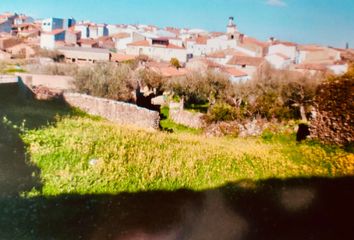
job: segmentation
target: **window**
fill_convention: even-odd
[[[246,64],[244,64],[243,63],[242,68],[246,68]]]

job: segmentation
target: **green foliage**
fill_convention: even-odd
[[[176,58],[171,58],[170,63],[171,65],[177,68],[177,69],[181,67],[179,60]]]
[[[268,119],[277,118],[278,120],[297,119],[301,119],[306,120],[306,114],[312,105],[316,92],[318,85],[322,82],[323,76],[319,75],[312,76],[294,72],[277,70],[273,69],[268,65],[261,67],[255,76],[251,81],[245,83],[235,84],[234,89],[234,96],[231,96],[237,104],[244,106],[250,117],[260,116]]]
[[[140,81],[143,86],[147,86],[150,89],[157,89],[155,90],[159,93],[162,93],[164,86],[165,81],[161,75],[151,70],[145,69],[141,70],[140,70],[138,74],[139,78]]]
[[[206,73],[202,73],[196,72],[189,74],[185,77],[181,77],[172,79],[166,84],[166,89],[174,93],[174,94],[184,98],[187,104],[203,104],[208,103],[212,104],[219,100],[225,99],[228,95],[230,90],[232,89],[232,85],[227,76],[214,71],[207,71]]]
[[[125,101],[129,102],[134,101],[134,97],[133,92],[136,88],[137,84],[133,77],[133,73],[131,68],[127,65],[123,64],[121,65],[117,65],[113,63],[101,63],[90,66],[79,68],[75,78],[75,86],[78,91],[82,93],[88,94],[94,96],[106,98],[116,100]]]
[[[209,122],[213,122],[230,121],[239,120],[243,119],[243,117],[240,109],[232,106],[226,103],[220,102],[218,102],[210,108],[206,116],[207,121]]]

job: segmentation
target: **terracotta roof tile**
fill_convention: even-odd
[[[249,76],[248,75],[248,74],[242,71],[235,68],[225,68],[224,71],[232,76],[237,77]]]
[[[254,66],[258,67],[264,60],[263,58],[258,57],[240,56],[235,56],[226,64],[233,65],[247,65]]]

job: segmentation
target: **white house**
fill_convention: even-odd
[[[348,70],[349,67],[347,63],[344,63],[340,64],[331,64],[326,67],[336,75],[340,75],[345,74]]]
[[[105,24],[90,24],[89,27],[89,38],[93,38],[94,39],[104,36],[108,36],[108,32],[107,25]]]
[[[298,47],[298,51],[299,51],[297,60],[297,64],[314,64],[312,63],[318,64],[332,62],[341,60],[341,52],[335,49],[314,45],[303,45]]]
[[[28,23],[33,23],[34,21],[35,20],[31,17],[21,14],[15,18],[14,21],[14,25],[18,25]]]
[[[247,73],[235,68],[226,68],[222,70],[229,76],[230,81],[234,82],[235,83],[240,83],[245,82],[251,79],[251,78]]]
[[[42,19],[41,28],[43,32],[52,32],[53,30],[62,29],[67,29],[71,27],[75,24],[75,20],[74,19],[70,19],[52,18],[48,18],[43,20]]]
[[[232,39],[230,39],[228,35],[221,35],[207,40],[207,53],[211,53],[217,51],[233,48],[235,49],[237,47],[237,43],[236,40]]]
[[[151,40],[145,40],[128,44],[126,52],[128,55],[132,55],[136,56],[141,55],[146,55],[156,60],[160,61],[169,61],[173,58],[178,59],[181,63],[185,63],[187,60],[187,51],[185,48],[169,43],[169,41],[165,39],[155,39]]]
[[[276,41],[269,46],[268,51],[268,55],[281,54],[289,58],[293,61],[295,61],[297,57],[298,54],[297,49],[297,44],[289,42],[280,42]]]
[[[57,29],[50,32],[42,32],[40,40],[40,46],[43,50],[44,49],[52,50],[56,48],[56,43],[60,41],[65,41],[66,34],[64,29]]]
[[[81,32],[81,38],[84,39],[90,38],[89,37],[89,23],[79,23],[74,26],[75,31],[77,31]]]
[[[237,69],[242,71],[246,73],[250,76],[252,77],[257,70],[260,65],[264,62],[264,59],[259,57],[239,56],[233,56],[231,60],[227,62],[227,66],[231,67],[235,67]]]
[[[269,64],[270,63],[275,69],[285,70],[283,69],[288,69],[289,67],[293,62],[293,60],[289,57],[280,53],[274,53],[276,54],[267,55],[265,58]]]

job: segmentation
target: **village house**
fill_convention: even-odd
[[[265,58],[266,60],[273,68],[281,70],[284,70],[289,68],[291,64],[295,63],[294,62],[291,58],[281,53],[273,53],[275,54],[267,55]]]
[[[81,22],[82,23],[79,23],[74,26],[74,30],[80,32],[81,32],[81,39],[85,39],[89,38],[89,25],[90,25],[89,23],[85,23]]]
[[[108,36],[108,32],[107,25],[105,24],[90,24],[88,28],[89,38],[96,39],[103,36]]]
[[[251,78],[247,73],[235,68],[223,68],[222,71],[223,72],[228,75],[231,82],[236,83],[242,83],[247,81],[251,79]]]
[[[144,55],[148,56],[158,61],[169,61],[173,58],[179,59],[179,62],[183,63],[187,62],[187,50],[184,48],[170,43],[168,39],[150,39],[128,44],[127,47],[126,53],[130,55],[136,55],[134,56]]]
[[[0,50],[6,50],[8,48],[18,44],[21,43],[20,39],[16,38],[18,37],[8,36],[0,36]]]
[[[10,21],[5,19],[4,20],[0,19],[0,33],[3,32],[10,33],[12,29],[12,25]]]
[[[77,42],[78,46],[82,47],[83,48],[98,48],[99,46],[98,41],[93,39],[82,39]]]
[[[132,43],[133,41],[133,34],[125,32],[122,32],[112,35],[112,39],[113,39],[115,45],[115,49],[119,51],[120,50],[126,50],[128,44]],[[140,39],[143,40],[145,39]]]
[[[43,49],[52,50],[56,48],[57,44],[57,42],[65,42],[66,31],[63,29],[57,29],[50,32],[42,32],[41,34],[40,43],[40,47]]]
[[[233,67],[246,73],[247,73],[248,76],[252,77],[257,70],[262,64],[264,62],[264,58],[257,57],[243,56],[234,56],[233,58],[228,61],[226,65],[230,67]]]
[[[16,17],[14,20],[14,25],[18,25],[25,24],[33,23],[34,21],[34,19],[32,17],[24,15],[25,14],[21,14],[17,16]]]
[[[304,64],[325,63],[342,60],[341,59],[341,52],[335,49],[314,45],[300,45],[298,48],[299,53],[298,54],[297,64]]]
[[[17,36],[25,38],[34,37],[39,37],[40,35],[40,28],[36,25],[33,23],[20,23],[22,24],[13,25],[12,28],[12,33]]]
[[[41,30],[44,32],[51,32],[58,29],[62,29],[66,30],[75,25],[75,21],[74,19],[70,19],[52,18],[48,18],[43,20],[42,21]]]
[[[32,57],[35,56],[36,52],[34,48],[34,47],[27,45],[29,44],[24,43],[20,43],[20,44],[15,45],[6,49],[6,51],[12,55],[13,57],[22,58],[27,58],[27,59]]]
[[[106,49],[94,48],[71,47],[70,47],[59,47],[57,50],[63,54],[67,62],[78,63],[90,63],[101,62],[105,61],[106,62],[111,60],[111,55],[110,51]]]
[[[177,68],[169,63],[163,62],[147,62],[144,68],[150,70],[158,74],[164,78],[181,77],[187,75],[189,71],[185,68]]]
[[[225,65],[235,56],[250,56],[233,48],[229,48],[224,50],[213,52],[207,55],[207,59],[220,64]]]
[[[81,38],[81,33],[80,31],[76,31],[74,27],[70,27],[69,29],[65,31],[65,43],[71,45],[76,45],[76,44]]]
[[[270,40],[270,44],[268,48],[268,53],[267,55],[281,54],[289,58],[293,61],[295,62],[298,56],[297,44],[290,42],[278,41],[271,38]]]
[[[132,61],[134,61],[136,58],[136,56],[124,54],[122,53],[111,53],[111,60],[112,62],[121,63]]]
[[[15,22],[15,20],[18,16],[18,14],[9,12],[5,12],[5,13],[0,14],[0,22],[3,21],[8,21],[10,22],[10,26],[14,24]]]

